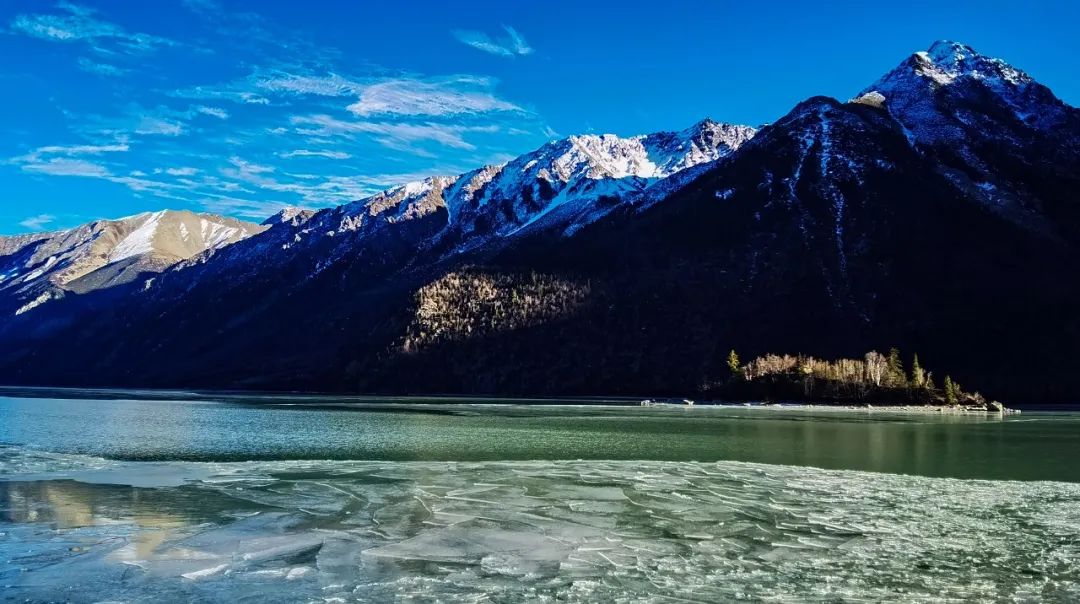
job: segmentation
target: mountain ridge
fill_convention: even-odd
[[[73,228],[29,235],[0,238],[0,291],[23,303],[16,312],[22,314],[39,307],[46,302],[71,292],[82,293],[129,282],[143,275],[156,273],[210,250],[225,246],[262,231],[263,227],[231,218],[182,210],[164,210],[156,212],[147,212],[111,220],[97,220]]]
[[[1080,394],[1066,378],[1067,357],[1080,341],[1073,275],[1079,266],[1080,117],[1044,87],[1010,74],[1002,86],[977,73],[1014,73],[963,46],[941,43],[909,58],[849,102],[814,96],[759,131],[715,137],[695,164],[657,178],[660,142],[650,156],[644,143],[593,137],[544,147],[505,164],[407,185],[297,220],[281,220],[259,235],[205,254],[158,275],[149,287],[125,286],[47,306],[0,327],[0,341],[13,343],[0,358],[0,374],[9,382],[340,391],[517,394],[704,394],[721,373],[731,347],[748,356],[776,351],[838,357],[896,345],[935,365],[954,367],[963,383],[984,385],[992,398],[1062,400]],[[74,347],[60,372],[42,362]],[[598,148],[619,161],[594,164],[589,155]],[[124,340],[100,344],[117,331]]]

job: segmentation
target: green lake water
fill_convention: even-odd
[[[119,396],[92,399],[0,397],[0,582],[6,598],[34,601],[375,601],[412,599],[422,601],[721,601],[775,597],[798,601],[920,600],[925,599],[1078,601],[1080,591],[1080,414],[1064,412],[995,416],[918,415],[769,408],[494,405],[492,401],[354,400],[303,397]]]

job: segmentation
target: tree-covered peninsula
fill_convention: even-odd
[[[811,356],[768,354],[756,358],[744,364],[733,349],[727,357],[728,379],[704,385],[703,392],[707,397],[722,400],[757,400],[792,402],[889,405],[930,405],[995,410],[1003,409],[1000,403],[988,400],[978,392],[964,390],[950,375],[945,375],[939,385],[935,380],[935,375],[921,364],[918,355],[913,355],[910,362],[905,364],[895,347],[886,355],[873,350],[860,359],[843,358],[834,360],[823,360]]]

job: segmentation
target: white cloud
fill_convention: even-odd
[[[275,168],[253,163],[234,156],[229,160],[233,167],[223,168],[221,172],[223,176],[244,182],[263,190],[280,194],[285,193],[298,196],[305,205],[320,206],[344,203],[372,195],[381,189],[362,177],[298,175],[282,174],[274,177]],[[214,211],[225,206],[244,208],[250,206],[249,211],[262,213],[262,202],[240,199],[232,195],[222,195],[211,192],[198,194],[216,198],[216,202],[207,205]],[[220,181],[207,180],[204,184],[220,190],[227,190]]]
[[[505,35],[496,38],[483,32],[468,30],[457,30],[452,33],[460,42],[487,53],[507,57],[522,56],[530,54],[534,51],[528,44],[522,35],[512,27],[504,25]]]
[[[181,167],[177,168],[168,168],[163,171],[166,174],[173,176],[191,176],[196,174],[200,171],[196,168],[190,167]]]
[[[121,76],[129,72],[129,70],[118,67],[114,65],[103,63],[98,63],[84,57],[80,57],[77,62],[78,67],[84,71],[95,74],[114,77]]]
[[[66,158],[53,158],[48,160],[27,162],[22,165],[22,170],[26,171],[58,176],[109,177],[109,171],[102,165],[83,160]]]
[[[177,188],[176,184],[157,181],[145,178],[146,174],[138,170],[130,171],[128,176],[117,176],[105,165],[79,158],[83,155],[100,155],[106,153],[122,152],[129,150],[127,144],[118,143],[107,145],[75,145],[65,146],[57,145],[41,147],[25,155],[13,158],[9,161],[20,166],[23,171],[27,172],[52,176],[80,177],[101,179],[126,186],[135,192],[149,192],[155,195],[167,196],[167,191]]]
[[[145,116],[139,122],[135,129],[135,134],[151,135],[178,136],[184,132],[184,128],[183,124],[155,117]]]
[[[308,94],[312,95],[336,97],[353,95],[363,88],[363,85],[335,74],[330,74],[326,76],[317,76],[286,74],[282,74],[266,79],[260,80],[255,84],[260,88],[281,93]]]
[[[266,187],[276,182],[264,175],[275,172],[275,167],[252,163],[237,157],[233,157],[228,160],[232,167],[223,168],[219,171],[226,177],[256,185],[262,187]]]
[[[60,14],[19,14],[11,23],[11,31],[40,39],[68,43],[83,42],[102,52],[116,52],[139,53],[149,51],[158,47],[176,45],[174,41],[165,38],[143,33],[129,32],[118,25],[97,18],[95,10],[65,2],[59,2],[56,6]]]
[[[348,153],[338,151],[314,150],[301,149],[288,152],[284,152],[277,154],[282,158],[307,157],[320,157],[339,160],[349,159],[353,156]]]
[[[38,214],[40,215],[30,217],[18,223],[21,226],[28,229],[36,231],[41,230],[47,225],[55,221],[56,220],[55,216],[48,214]]]
[[[394,79],[366,86],[360,93],[360,99],[347,107],[348,111],[360,117],[376,115],[428,116],[447,116],[505,111],[521,111],[520,107],[496,97],[491,91],[493,82],[489,79],[470,76],[456,76],[448,78],[426,80],[410,79]]]
[[[198,106],[194,108],[197,113],[217,118],[223,120],[227,119],[231,116],[226,110],[216,107],[202,106]]]
[[[494,132],[499,129],[495,126],[470,126],[427,123],[353,122],[342,121],[327,115],[313,115],[309,116],[295,116],[290,120],[295,125],[304,127],[296,129],[301,134],[319,136],[348,135],[359,133],[375,135],[377,141],[387,147],[398,149],[408,148],[410,144],[423,141],[433,141],[452,148],[471,150],[476,147],[464,139],[463,134],[473,132]]]
[[[43,155],[99,155],[105,153],[125,152],[129,150],[129,146],[125,143],[114,143],[116,144],[98,145],[53,145],[40,147],[36,149],[29,154],[15,160],[30,158],[36,159]]]
[[[264,105],[270,105],[270,99],[260,94],[234,86],[217,87],[211,86],[196,86],[191,88],[174,90],[169,95],[177,98],[226,101],[243,104]]]
[[[243,218],[263,220],[270,217],[284,209],[295,206],[293,204],[281,201],[260,201],[224,196],[208,196],[199,198],[199,202],[207,211],[218,214],[233,215]]]
[[[249,173],[256,174],[269,173],[275,171],[274,167],[252,163],[235,156],[229,159],[229,162],[237,168]]]

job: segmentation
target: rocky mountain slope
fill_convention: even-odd
[[[941,42],[913,55],[847,103],[815,96],[760,131],[705,121],[681,132],[625,139],[590,136],[560,140],[505,164],[400,187],[345,206],[272,220],[266,232],[178,264],[151,282],[108,288],[50,304],[0,326],[0,381],[33,384],[259,388],[386,392],[475,392],[509,394],[704,394],[725,375],[725,356],[732,347],[748,356],[773,351],[835,357],[898,345],[931,365],[955,368],[954,377],[1008,400],[1067,400],[1080,394],[1070,376],[1070,352],[1080,345],[1077,270],[1080,266],[1080,114],[1021,71],[958,44]]]
[[[49,233],[0,238],[0,315],[14,307],[16,315],[26,313],[49,301],[63,297],[68,292],[83,293],[127,283],[149,274],[158,273],[182,261],[236,242],[263,231],[265,227],[224,217],[181,211],[163,211],[114,220],[100,220],[72,229]]]

